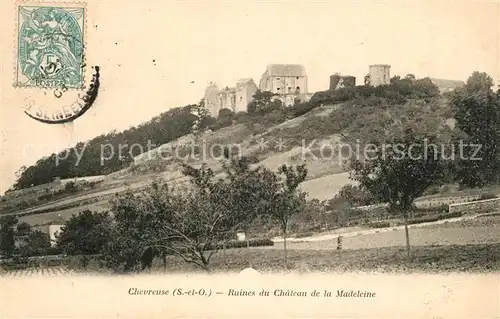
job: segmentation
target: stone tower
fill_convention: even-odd
[[[219,90],[216,84],[215,84],[211,82],[206,88],[205,91],[204,99],[205,107],[210,113],[212,117],[217,117],[218,115],[219,110],[217,100],[217,94]]]
[[[329,91],[333,91],[340,88],[351,88],[356,86],[356,77],[352,76],[343,76],[338,73],[335,74],[330,76],[330,80]]]
[[[373,86],[387,85],[390,84],[390,65],[384,64],[374,64],[376,65],[371,65],[369,66],[369,70],[370,84]]]

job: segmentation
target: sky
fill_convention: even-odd
[[[15,182],[15,172],[23,165],[30,166],[40,158],[113,130],[121,131],[146,121],[171,108],[199,102],[208,83],[213,80],[220,86],[233,86],[238,79],[251,77],[258,84],[267,64],[280,63],[302,64],[306,68],[309,92],[327,90],[330,75],[336,73],[356,76],[358,84],[362,82],[370,64],[391,64],[391,76],[412,73],[419,77],[433,77],[465,81],[473,71],[487,72],[500,85],[500,7],[498,1],[352,1],[201,1],[137,0],[131,1],[87,0],[86,41],[87,64],[101,66],[101,85],[96,102],[87,113],[70,125],[48,125],[31,120],[22,111],[27,99],[42,103],[61,103],[57,99],[36,89],[13,88],[17,36],[15,7],[12,1],[1,1],[1,73],[0,86],[1,166],[0,195]],[[69,92],[65,98],[73,98]]]

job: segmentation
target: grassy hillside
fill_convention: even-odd
[[[152,177],[161,177],[167,180],[184,181],[180,172],[181,161],[197,167],[206,164],[217,173],[221,170],[220,163],[224,146],[230,147],[232,151],[251,158],[255,165],[261,165],[274,170],[283,164],[294,165],[306,163],[308,170],[307,181],[300,187],[309,193],[310,198],[329,199],[344,185],[349,182],[344,161],[357,145],[363,145],[372,141],[381,141],[384,137],[384,127],[409,118],[421,118],[423,123],[444,122],[453,116],[446,100],[437,94],[437,88],[426,80],[411,80],[394,78],[391,85],[375,88],[363,86],[316,93],[309,103],[300,103],[290,108],[285,108],[272,101],[262,101],[266,108],[254,110],[253,114],[222,112],[217,119],[211,118],[201,111],[200,133],[198,143],[204,147],[188,147],[177,152],[184,159],[154,160],[138,165],[133,164],[134,151],[122,159],[112,158],[100,166],[100,144],[106,142],[114,145],[139,143],[146,145],[148,140],[157,145],[173,141],[191,132],[197,117],[192,114],[203,107],[203,103],[171,110],[137,127],[118,133],[114,132],[74,146],[78,148],[86,147],[79,166],[73,166],[74,156],[70,156],[57,167],[53,167],[55,154],[39,160],[36,164],[24,170],[14,188],[19,189],[27,186],[44,184],[57,176],[62,178],[103,174],[108,174],[104,182],[89,189],[79,189],[77,193],[90,193],[148,180]],[[6,196],[0,206],[2,213],[10,212],[51,202],[50,189],[24,197],[13,199]],[[57,198],[73,195],[69,193],[65,195],[63,189]]]

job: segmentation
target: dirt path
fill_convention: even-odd
[[[410,238],[410,244],[415,246],[484,244],[500,243],[500,217],[496,216],[485,222],[480,219],[487,217],[470,216],[466,218],[457,218],[444,221],[415,225],[411,225],[409,230]],[[351,232],[342,234],[343,239],[342,244],[342,249],[361,249],[376,248],[398,246],[404,247],[406,245],[404,227],[396,227],[382,229]],[[287,246],[291,249],[337,249],[337,235],[322,236],[294,239],[287,241]],[[275,244],[273,248],[283,248],[283,241],[282,240],[274,240]]]

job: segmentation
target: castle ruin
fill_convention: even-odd
[[[303,101],[308,101],[311,95],[308,92],[307,84],[308,78],[305,69],[302,65],[294,64],[269,64],[267,67],[260,80],[259,87],[261,91],[268,91],[277,94],[275,98],[281,100],[285,106],[290,106],[294,104],[297,99]]]
[[[220,110],[224,109],[229,109],[235,113],[243,111],[247,111],[248,104],[253,100],[253,96],[258,89],[271,92],[275,94],[275,99],[279,99],[286,106],[290,106],[294,104],[297,99],[304,102],[309,100],[312,95],[308,93],[307,84],[307,77],[305,69],[302,65],[292,64],[269,64],[262,76],[258,87],[251,78],[242,79],[238,81],[234,87],[227,87],[219,89],[215,83],[210,83],[205,90],[204,99],[205,106],[212,117],[218,117]]]
[[[386,85],[390,84],[390,67],[392,66],[385,64],[375,64],[369,66],[369,84],[374,87],[382,85]]]
[[[332,91],[342,88],[352,88],[356,86],[356,77],[352,76],[343,76],[338,73],[335,74],[330,76],[330,81],[329,90]]]
[[[235,87],[226,87],[220,90],[215,83],[210,83],[205,90],[204,101],[206,109],[207,109],[212,117],[218,117],[220,110],[225,109],[229,109],[235,113],[243,111],[247,111],[247,107],[258,88],[252,79],[242,79],[237,82]]]

